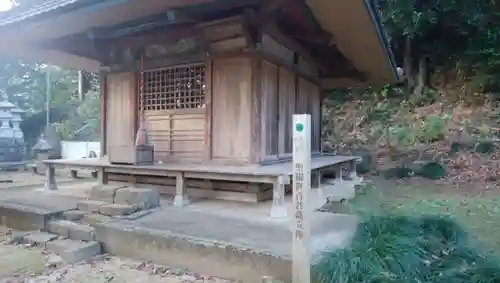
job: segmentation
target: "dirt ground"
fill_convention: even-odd
[[[11,172],[7,171],[0,171],[0,189],[12,189],[32,186],[43,185],[45,181],[45,175],[41,174],[36,174],[30,171],[19,170]],[[56,170],[56,182],[65,182],[73,180],[70,175],[69,170]],[[91,179],[90,173],[86,172],[82,172],[78,174],[84,179]]]
[[[201,282],[224,283],[235,282],[188,272],[187,270],[170,268],[153,264],[149,262],[129,260],[107,255],[103,255],[92,260],[71,265],[66,264],[56,255],[46,251],[39,247],[32,247],[28,245],[14,245],[8,244],[8,229],[0,226],[0,283],[19,283],[23,282],[38,283],[72,282],[89,283],[123,282],[138,283],[148,282],[181,283]]]

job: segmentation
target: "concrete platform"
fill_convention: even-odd
[[[102,246],[105,252],[121,256],[151,261],[175,268],[186,268],[192,271],[218,277],[234,279],[243,282],[258,282],[262,276],[271,276],[284,281],[290,281],[292,244],[291,219],[273,219],[269,217],[270,202],[251,204],[223,201],[195,200],[187,207],[173,207],[171,199],[162,199],[161,206],[140,217],[132,219],[112,218],[108,221],[92,225],[95,229],[95,238]],[[5,224],[12,227],[26,226],[33,230],[33,226],[43,230],[48,230],[47,224],[50,219],[57,218],[62,219],[64,211],[76,208],[76,204],[84,198],[48,192],[33,191],[29,194],[18,195],[0,202],[0,214],[8,220]],[[312,235],[312,252],[316,257],[327,248],[340,248],[346,246],[355,230],[357,219],[353,216],[333,214],[324,212],[313,212]],[[287,209],[291,210],[291,199],[287,198]],[[19,217],[27,211],[31,213],[29,217]]]
[[[289,220],[279,221],[259,217],[258,209],[254,211],[257,217],[249,218],[246,211],[234,210],[232,214],[228,214],[223,210],[209,212],[201,204],[195,209],[167,206],[136,220],[120,220],[96,225],[96,240],[101,242],[106,251],[119,256],[140,258],[173,267],[184,268],[204,274],[249,282],[258,282],[262,276],[272,276],[286,282],[291,280],[291,267],[292,239],[291,224]],[[314,221],[312,229],[312,252],[316,257],[327,248],[341,248],[346,246],[355,230],[357,219],[353,216],[316,212],[313,215]]]

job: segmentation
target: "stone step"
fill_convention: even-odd
[[[77,209],[88,213],[99,213],[100,207],[107,204],[111,204],[109,202],[93,200],[83,200],[85,201],[80,201],[77,205]]]
[[[89,195],[89,199],[91,200],[102,201],[110,203],[114,202],[115,195],[118,189],[126,188],[126,186],[124,185],[97,185],[92,188]]]
[[[108,204],[101,206],[99,211],[101,215],[110,216],[122,216],[129,215],[137,211],[138,207],[135,205],[118,204],[114,203],[115,204]]]
[[[158,189],[146,188],[123,188],[116,191],[114,203],[118,204],[127,205],[135,205],[140,210],[155,208],[160,205],[160,195]]]
[[[86,242],[74,240],[66,239],[60,239],[51,241],[46,244],[46,248],[50,251],[55,253],[59,255],[61,259],[68,263],[76,263],[76,262],[88,260],[97,255],[101,253],[101,244],[95,241]]]
[[[47,243],[53,240],[58,238],[58,236],[59,235],[40,231],[32,231],[34,232],[29,232],[25,235],[23,237],[22,242],[34,245],[39,246],[45,247]]]
[[[86,214],[81,221],[81,223],[86,224],[93,227],[97,224],[98,224],[112,220],[111,219],[111,218],[107,216],[95,213],[89,213],[91,214]]]
[[[65,220],[72,221],[76,222],[81,220],[87,213],[87,212],[80,210],[68,210],[70,211],[66,211],[63,213],[63,217]]]
[[[82,224],[66,220],[53,220],[48,223],[48,231],[63,237],[75,240],[86,241],[95,241],[95,229],[87,224]]]

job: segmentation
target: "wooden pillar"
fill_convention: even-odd
[[[283,218],[287,217],[287,212],[284,200],[285,200],[285,185],[289,184],[290,177],[286,176],[278,176],[273,184],[273,201],[270,214],[271,218]]]
[[[204,115],[205,123],[205,160],[210,161],[212,158],[212,126],[213,122],[212,107],[212,101],[213,93],[212,89],[213,73],[213,61],[210,57],[205,61],[206,67],[206,72],[205,83],[206,87],[205,98],[205,117]]]
[[[358,177],[357,174],[357,167],[356,169],[357,164],[357,160],[355,159],[354,159],[349,162],[349,175],[350,179],[356,179]]]
[[[251,59],[251,104],[252,113],[251,111],[251,150],[250,163],[256,164],[260,163],[264,157],[263,151],[265,151],[264,146],[261,142],[261,130],[262,132],[261,123],[262,115],[261,102],[261,96],[262,94],[261,89],[262,63],[262,59],[255,56],[254,55]]]
[[[100,76],[100,155],[101,157],[106,155],[107,154],[106,150],[107,146],[106,132],[107,132],[106,128],[107,112],[106,114],[107,106],[106,108],[107,102],[107,79],[106,74],[101,71]]]
[[[98,169],[98,173],[99,183],[101,185],[107,185],[108,183],[108,174],[103,167],[102,167]]]
[[[314,186],[317,188],[321,188],[322,177],[322,173],[320,169],[317,169],[314,175],[315,180],[314,178],[315,183],[314,181]]]
[[[309,114],[293,115],[294,126],[293,137],[293,184],[294,216],[292,258],[292,283],[311,283],[311,272],[310,268],[311,262],[310,239],[311,237],[310,216],[312,209],[309,205],[308,198],[311,188],[311,117]]]
[[[52,165],[47,165],[46,172],[45,189],[48,190],[56,190],[58,189],[55,176],[55,167]]]
[[[176,179],[176,194],[174,200],[174,206],[181,207],[186,206],[189,202],[189,200],[187,194],[187,189],[186,185],[185,176],[183,172],[181,172],[177,174]]]

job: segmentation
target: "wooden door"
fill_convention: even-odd
[[[133,160],[133,154],[132,148],[135,142],[136,120],[136,80],[135,72],[127,72],[121,73],[108,74],[107,79],[107,88],[106,121],[106,130],[107,150],[111,162],[120,162],[120,160]],[[115,157],[119,159],[114,161]]]

